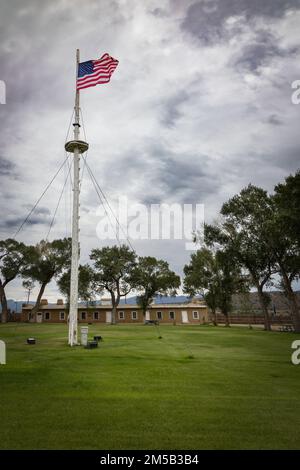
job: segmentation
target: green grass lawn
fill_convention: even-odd
[[[251,330],[242,327],[182,326],[160,326],[161,340],[155,326],[115,326],[97,325],[89,326],[91,336],[99,332],[105,339],[96,350],[87,350],[80,347],[69,348],[66,343],[67,325],[7,324],[0,326],[0,338],[7,342],[7,365],[0,366],[0,448],[5,449],[248,449],[300,449],[300,366],[291,365],[291,342],[299,337],[294,334]],[[37,344],[32,346],[25,344],[28,336],[37,337]]]

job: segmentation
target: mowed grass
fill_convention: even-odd
[[[8,324],[0,326],[0,338],[7,342],[7,365],[0,367],[0,448],[5,449],[224,449],[300,449],[300,366],[291,365],[291,342],[299,337],[295,334],[258,331],[240,327],[184,326],[160,326],[160,333],[155,326],[129,325],[116,326],[96,325],[89,326],[90,337],[98,333],[105,339],[96,350],[87,350],[81,347],[67,347],[67,325]],[[37,344],[33,346],[25,344],[28,336],[37,337]]]

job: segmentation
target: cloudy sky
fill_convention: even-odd
[[[0,104],[1,127],[0,168],[1,212],[0,229],[2,238],[12,236],[65,158],[64,144],[74,101],[75,50],[79,47],[82,61],[99,58],[105,51],[119,60],[119,65],[109,84],[81,91],[81,106],[90,149],[88,161],[99,183],[113,206],[119,196],[127,196],[129,203],[205,204],[205,220],[215,219],[223,202],[238,192],[250,182],[271,191],[276,183],[299,168],[299,139],[300,107],[291,103],[292,82],[300,78],[300,49],[299,44],[300,0],[118,0],[114,1],[102,0],[2,0],[0,23],[0,78],[6,85],[6,104]],[[87,262],[90,248],[107,244],[97,238],[96,227],[100,220],[98,210],[99,200],[85,170],[81,195],[81,239],[82,261]],[[32,244],[46,236],[67,172],[67,165],[61,172],[26,226],[18,235],[19,240]],[[184,241],[164,240],[138,240],[132,242],[139,255],[149,254],[166,259],[179,274],[191,253],[185,250]],[[56,238],[70,233],[70,187],[67,183],[50,236]],[[8,291],[8,297],[25,298],[18,281]],[[55,285],[51,285],[45,295],[50,299],[56,300]]]

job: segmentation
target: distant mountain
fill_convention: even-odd
[[[11,312],[15,312],[20,313],[22,310],[22,305],[27,302],[22,300],[20,301],[16,301],[13,299],[9,299],[7,300],[8,308]],[[0,305],[0,312],[2,312],[1,303]],[[34,304],[34,302],[29,302],[29,304]]]
[[[233,296],[232,301],[233,313],[244,313],[251,314],[258,313],[258,314],[262,313],[260,304],[257,292],[251,292],[247,295],[237,294]],[[268,306],[269,313],[273,314],[288,315],[290,314],[290,308],[288,299],[284,296],[282,292],[276,291],[271,291],[267,293],[270,295],[270,302]],[[300,301],[300,291],[295,291],[295,293]]]
[[[155,305],[156,304],[177,304],[189,302],[191,299],[190,297],[182,295],[179,296],[156,296],[154,300]],[[120,303],[120,305],[128,304],[131,305],[136,305],[136,296],[131,296],[133,297],[125,298],[121,298]],[[101,305],[101,301],[95,301],[95,305]],[[202,299],[202,296],[196,296],[197,299]],[[82,304],[85,305],[84,301]]]
[[[156,296],[154,300],[155,305],[156,304],[176,304],[190,302],[191,298],[187,296],[182,295],[180,296]],[[120,303],[120,305],[126,305],[124,304],[132,305],[136,305],[136,296],[131,296],[133,297],[125,298],[121,298]],[[103,304],[100,300],[98,300],[93,303],[95,306]],[[80,302],[80,306],[81,305],[85,306],[87,304],[84,302]],[[202,296],[198,295],[200,296],[194,296],[198,299],[202,299]],[[109,297],[107,297],[107,300],[109,300]]]
[[[191,299],[190,297],[182,295],[179,296],[156,296],[154,300],[155,305],[156,304],[177,304],[189,302]],[[136,304],[136,297],[132,297],[127,299],[122,299],[119,304]],[[202,299],[202,296],[195,296],[199,299]]]
[[[154,300],[154,304],[171,304],[184,303],[189,301],[190,297],[182,295],[178,296],[157,296]],[[15,312],[20,313],[22,310],[22,305],[27,301],[16,301],[13,299],[8,299],[7,303],[9,308],[11,312]],[[136,297],[134,296],[126,299],[122,298],[120,302],[121,305],[127,304],[132,305],[136,305]],[[101,305],[101,301],[95,301],[95,305]],[[79,303],[84,306],[87,305],[83,302]],[[35,302],[29,302],[32,306]],[[0,304],[0,314],[2,309]],[[199,296],[197,297],[200,299],[203,297]],[[51,305],[53,304],[48,304]]]

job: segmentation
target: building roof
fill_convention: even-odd
[[[183,303],[179,304],[179,303],[173,304],[175,303],[165,304],[166,303],[158,304],[152,304],[148,309],[154,309],[159,310],[159,308],[167,308],[172,309],[177,308],[181,308],[183,309],[188,307],[197,309],[202,308],[206,308],[205,302],[191,302],[189,303]],[[112,309],[112,304],[100,305],[94,305],[86,306],[78,303],[78,309],[85,310],[92,310],[96,311],[100,309]],[[66,304],[62,305],[58,305],[53,303],[50,303],[46,305],[40,305],[39,310],[63,310],[66,308]],[[122,310],[126,309],[137,310],[141,307],[136,304],[119,304],[117,308]],[[31,310],[33,307],[33,305],[24,305],[22,310]]]

